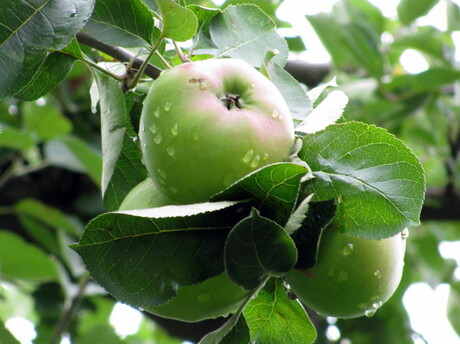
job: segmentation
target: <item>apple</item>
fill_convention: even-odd
[[[151,177],[167,197],[180,204],[200,202],[206,201],[213,195],[254,170],[269,164],[287,160],[290,154],[294,141],[294,133],[293,122],[287,105],[282,95],[272,82],[249,64],[241,60],[230,59],[214,59],[185,63],[164,71],[153,83],[145,100],[140,122],[140,136],[144,162]]]
[[[391,297],[399,285],[403,271],[405,248],[405,236],[400,233],[392,237],[381,240],[371,240],[353,237],[343,233],[335,227],[331,226],[325,229],[322,234],[320,240],[316,265],[306,270],[292,270],[286,274],[286,280],[300,301],[308,307],[321,314],[339,318],[351,318],[363,316],[372,316],[380,306]]]
[[[159,207],[173,204],[173,202],[166,197],[158,188],[151,178],[147,178],[141,182],[137,185],[126,195],[119,208],[120,211],[127,210],[143,209]]]
[[[225,272],[223,272],[218,275],[207,279],[200,283],[194,285],[181,287],[177,289],[176,296],[163,305],[147,307],[146,311],[159,316],[189,322],[194,322],[226,315],[236,311],[249,295],[248,291],[230,281]],[[154,208],[173,204],[161,193],[155,183],[149,178],[147,178],[132,189],[127,195],[118,210],[128,210]]]

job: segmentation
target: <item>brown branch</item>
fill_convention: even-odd
[[[136,56],[130,52],[122,48],[114,46],[109,45],[99,41],[93,37],[86,31],[79,31],[76,35],[78,42],[85,45],[100,51],[112,57],[121,62],[132,62],[132,67],[136,69],[140,68],[144,61],[144,60]],[[161,74],[161,70],[150,64],[146,68],[144,72],[147,76],[155,79]]]

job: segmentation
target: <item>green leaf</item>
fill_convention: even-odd
[[[198,22],[197,18],[193,12],[189,9],[181,6],[173,0],[156,0],[156,1],[161,13],[163,23],[163,32],[164,36],[180,42],[189,40],[196,34]]]
[[[368,25],[363,24],[365,17],[361,17],[361,21],[348,21],[346,16],[339,13],[323,13],[316,15],[307,17],[325,47],[333,59],[334,63],[339,67],[347,67],[364,68],[370,76],[379,77],[383,75],[383,60],[379,49],[380,37],[368,29]]]
[[[392,48],[407,49],[409,48],[416,49],[433,57],[443,62],[446,58],[447,47],[452,46],[452,40],[449,35],[431,26],[427,26],[425,27],[418,27],[417,31],[408,33],[397,38],[392,45]]]
[[[62,113],[53,102],[47,100],[44,105],[40,105],[36,102],[28,102],[24,103],[22,110],[24,123],[24,127],[32,133],[33,133],[37,140],[41,142],[50,140],[70,133],[72,129],[72,122],[66,117]]]
[[[460,311],[460,282],[456,281],[458,282],[451,284],[451,289],[449,294],[449,298],[447,304],[447,312],[448,318],[452,326],[460,337],[460,319],[458,315]]]
[[[257,210],[253,209],[251,215],[238,223],[231,231],[226,241],[224,254],[225,268],[230,280],[248,290],[255,288],[268,276],[279,276],[288,271],[293,267],[297,259],[297,252],[294,243],[284,229],[272,221],[259,215]]]
[[[309,165],[315,178],[307,182],[316,202],[334,199],[338,199],[337,219],[343,230],[355,236],[372,239],[378,239],[392,236],[409,226],[417,226],[424,198],[425,186],[424,173],[416,156],[398,139],[383,129],[357,122],[331,125],[325,130],[305,137],[299,157]]]
[[[58,52],[54,52],[48,55],[33,77],[33,79],[15,96],[25,100],[35,100],[45,95],[54,89],[66,76],[71,69],[75,61],[74,57]]]
[[[246,344],[250,343],[250,337],[249,328],[243,316],[240,316],[237,323],[236,324],[226,336],[221,340],[219,344]]]
[[[7,344],[20,344],[20,343],[8,330],[3,323],[3,322],[0,321],[0,343]]]
[[[74,171],[88,174],[95,184],[99,186],[101,184],[102,168],[102,162],[101,153],[80,139],[74,136],[66,136],[64,137],[50,141],[45,144],[44,149],[46,160],[57,166],[69,169]]]
[[[295,79],[284,69],[272,61],[269,61],[265,67],[266,70],[270,79],[280,91],[289,107],[290,112],[294,119],[302,120],[312,111],[312,105],[305,91]]]
[[[118,209],[122,201],[128,192],[136,185],[147,178],[147,171],[141,161],[141,152],[138,146],[138,140],[136,135],[128,118],[126,102],[125,98],[118,84],[108,76],[95,72],[95,75],[100,97],[101,121],[102,149],[103,160],[101,189],[105,206],[110,210],[114,210]]]
[[[60,49],[65,47],[71,40],[77,31],[81,29],[90,16],[95,0],[39,0],[32,2],[24,2],[12,0],[5,0],[0,3],[0,22],[2,26],[0,33],[0,70],[2,70],[2,78],[0,78],[0,99],[12,96],[17,93],[33,79],[37,73],[42,71],[41,67],[44,63],[50,49]]]
[[[26,242],[19,236],[11,232],[4,230],[0,230],[0,258],[2,279],[22,279],[35,282],[54,281],[58,281],[58,271],[57,267],[52,259],[36,246]]]
[[[295,243],[298,253],[298,259],[295,266],[296,269],[307,269],[312,267],[316,264],[318,251],[319,239],[323,230],[330,224],[336,213],[337,207],[334,201],[325,201],[323,202],[310,202],[309,206],[304,218],[299,227],[291,236]]]
[[[420,92],[429,90],[427,91],[435,90],[444,85],[452,84],[460,79],[460,72],[451,68],[434,67],[415,75],[407,74],[396,77],[388,84],[388,89],[392,90],[396,90],[400,89]]]
[[[308,171],[306,167],[298,164],[288,163],[276,163],[259,169],[240,180],[212,198],[213,201],[234,200],[242,200],[251,198],[254,206],[260,211],[262,215],[275,221],[280,225],[284,225],[291,214],[296,202],[301,180]]]
[[[447,5],[447,9],[446,11],[447,15],[448,31],[456,31],[460,30],[460,9],[459,5],[453,2],[453,0],[448,0],[446,1]]]
[[[244,315],[250,330],[251,339],[251,343],[276,344],[311,344],[315,342],[316,338],[316,331],[307,314],[298,301],[289,299],[281,279],[269,282],[247,306],[244,310]]]
[[[438,0],[401,0],[397,8],[399,18],[403,24],[408,25],[416,19],[428,13],[438,2]]]
[[[29,198],[30,199],[24,199],[15,204],[14,208],[17,213],[21,215],[25,215],[34,218],[44,224],[56,229],[63,230],[69,234],[75,236],[80,234],[81,228],[72,221],[63,213],[58,209],[47,205],[37,200]]]
[[[105,43],[111,45],[127,47],[152,46],[154,40],[154,23],[152,14],[147,6],[140,0],[131,0],[128,2],[120,0],[98,0],[95,5],[93,14],[85,27],[85,28],[92,36]]]
[[[295,128],[296,131],[304,134],[313,133],[324,129],[337,121],[341,118],[349,99],[343,91],[338,90],[334,90],[326,96],[326,98],[313,109],[304,120],[302,123]]]
[[[177,288],[198,283],[206,279],[220,274],[223,270],[223,254],[225,239],[229,230],[244,214],[238,202],[219,202],[178,206],[169,206],[150,209],[108,213],[99,216],[89,222],[79,243],[71,246],[83,259],[88,270],[94,279],[117,299],[134,306],[146,308],[164,303],[174,296]]]
[[[25,151],[34,147],[35,143],[32,133],[21,130],[11,127],[5,127],[0,124],[0,147],[3,147]]]
[[[246,61],[257,67],[261,65],[266,54],[270,50],[278,53],[272,60],[281,66],[285,65],[288,55],[287,43],[276,31],[275,23],[262,11],[256,5],[242,4],[242,5],[230,6],[214,18],[211,24],[210,31],[212,40],[219,50],[219,55],[223,55],[241,59]]]

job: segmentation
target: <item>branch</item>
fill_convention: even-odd
[[[78,42],[85,45],[100,51],[108,55],[113,57],[121,62],[132,62],[133,68],[138,69],[140,68],[144,61],[144,60],[136,56],[130,52],[122,48],[114,46],[109,45],[99,41],[90,35],[85,31],[79,31],[76,35]],[[160,76],[161,70],[150,64],[148,64],[144,72],[148,76],[154,79]]]
[[[85,295],[85,291],[86,287],[91,280],[89,275],[83,275],[80,279],[77,292],[75,296],[67,302],[64,311],[61,316],[54,329],[48,344],[56,344],[60,342],[62,334],[65,332],[77,310],[82,302]]]

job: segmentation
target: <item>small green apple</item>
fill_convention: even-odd
[[[286,279],[292,290],[303,304],[319,313],[329,316],[341,318],[353,318],[365,315],[370,316],[393,295],[400,282],[403,270],[405,249],[405,237],[401,234],[382,240],[370,240],[353,237],[343,233],[331,226],[324,230],[320,240],[316,265],[307,270],[292,270],[286,274]]]
[[[256,169],[269,164],[286,160],[289,156],[294,142],[293,122],[287,105],[282,95],[270,80],[246,62],[236,59],[212,59],[181,64],[165,71],[154,82],[145,100],[140,122],[140,137],[142,144],[143,158],[149,174],[167,197],[181,204],[207,201],[213,195]]]
[[[166,197],[158,188],[151,178],[147,178],[141,182],[137,185],[126,195],[119,208],[120,211],[127,210],[143,209],[159,207],[174,204],[171,200]]]

